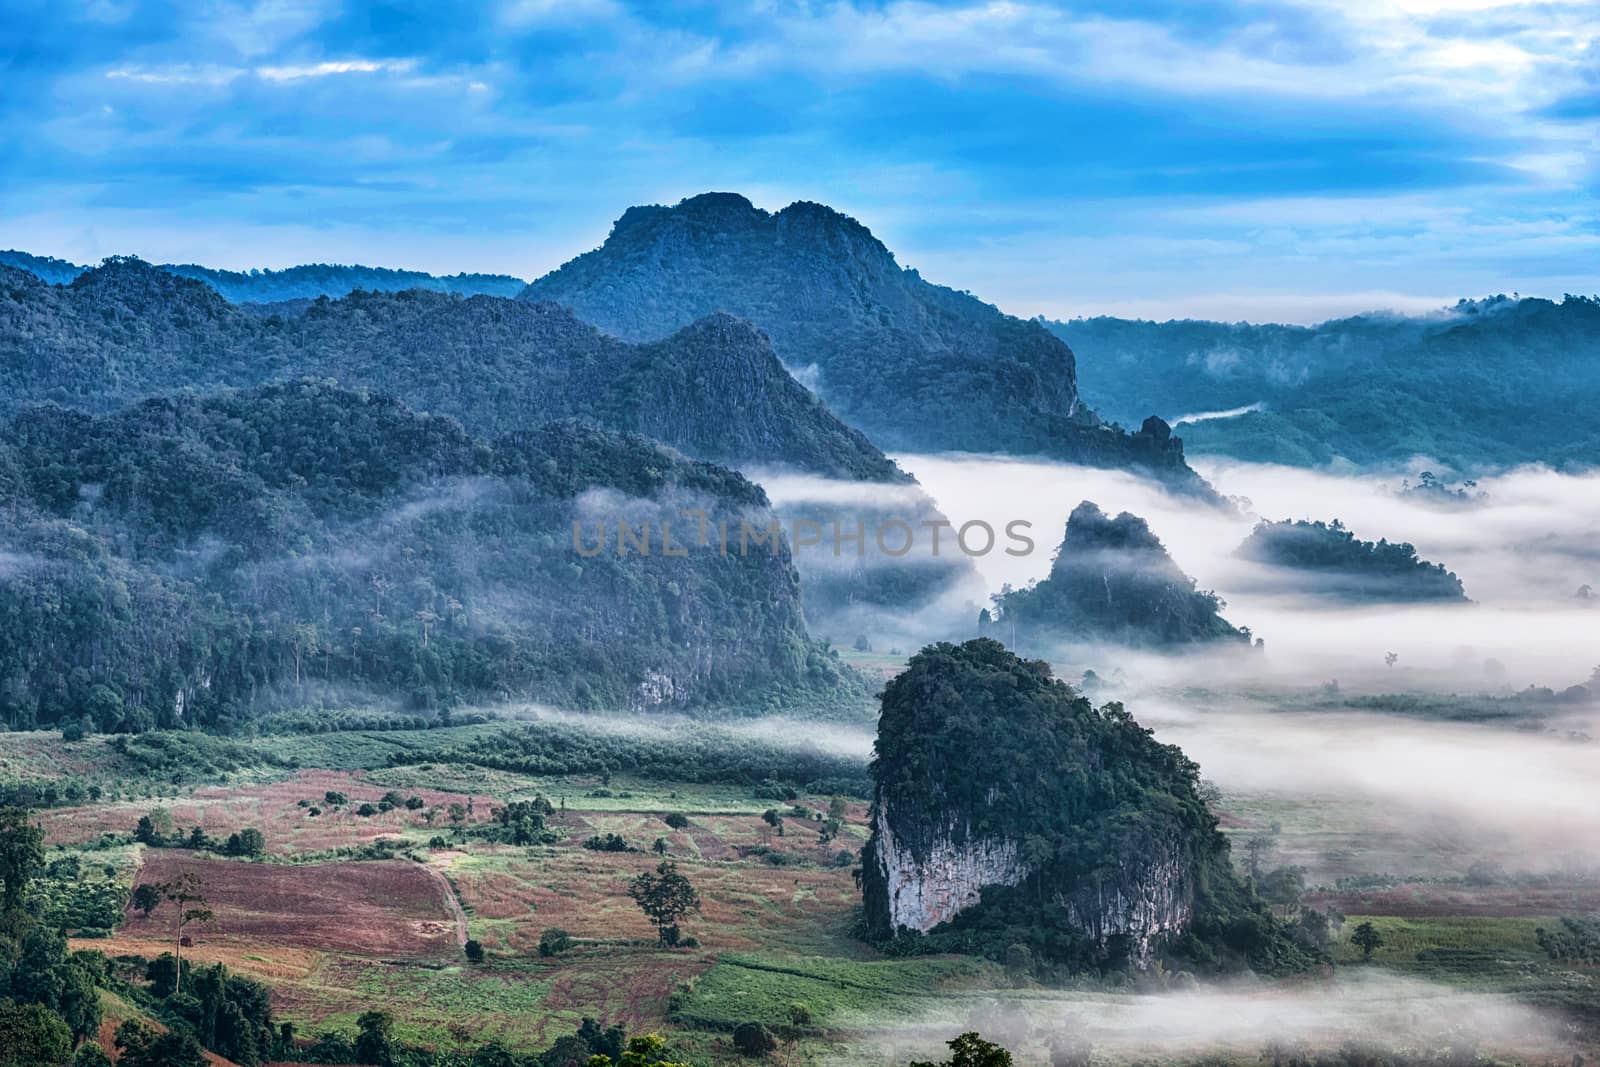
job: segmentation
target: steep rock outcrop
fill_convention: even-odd
[[[1126,512],[1111,518],[1092,502],[1084,500],[1071,513],[1049,575],[1036,584],[996,596],[996,630],[1030,646],[1060,638],[1155,647],[1219,641],[1249,642],[1249,631],[1235,627],[1219,614],[1225,604],[1213,593],[1197,590],[1195,581],[1180,569],[1144,519]]]
[[[1175,945],[1221,944],[1247,930],[1251,943],[1232,950],[1276,961],[1297,958],[1272,920],[1232,871],[1227,843],[1195,789],[1199,770],[1174,747],[1160,744],[1117,704],[1098,709],[1052,676],[1046,663],[1022,660],[995,641],[981,638],[962,644],[925,647],[884,690],[872,772],[875,784],[870,837],[863,854],[862,888],[868,929],[877,939],[923,935],[933,948],[1002,954],[1011,943],[1028,942],[1038,954],[1088,965],[1123,962],[1142,967]]]

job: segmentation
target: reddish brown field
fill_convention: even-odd
[[[662,836],[669,844],[668,858],[676,863],[702,896],[701,912],[683,921],[683,933],[697,936],[707,950],[783,949],[851,953],[853,944],[840,938],[859,896],[848,867],[771,867],[757,857],[739,858],[738,848],[764,844],[766,826],[755,816],[696,816],[685,830],[673,831],[652,814],[591,812],[557,819],[570,835],[560,844],[536,850],[502,850],[491,859],[467,859],[451,864],[450,876],[475,921],[487,920],[479,938],[494,950],[522,953],[535,951],[541,930],[559,926],[579,939],[653,941],[657,933],[626,892],[632,879],[662,861],[651,852],[607,853],[582,848],[582,841],[593,834],[617,833],[641,848]],[[798,823],[783,837],[771,836],[772,847],[814,860],[858,843],[844,839],[820,851],[815,830]]]
[[[402,860],[293,865],[210,859],[177,850],[150,850],[137,882],[167,882],[186,872],[199,876],[207,902],[217,915],[213,922],[195,927],[193,937],[199,946],[227,943],[267,947],[266,955],[282,946],[375,956],[418,957],[454,956],[458,947],[457,922],[445,902],[443,881],[420,864]],[[131,939],[170,938],[172,905],[164,905],[150,919],[132,910],[120,934]]]
[[[468,822],[484,822],[497,802],[489,798],[428,790],[398,790],[405,795],[418,795],[427,806],[416,811],[400,808],[366,818],[353,812],[364,801],[376,802],[388,789],[368,782],[358,773],[316,770],[302,771],[281,782],[260,785],[198,788],[185,798],[172,800],[133,800],[82,807],[62,808],[41,813],[48,843],[71,845],[99,839],[103,833],[130,834],[141,816],[158,807],[168,811],[179,829],[200,826],[216,839],[250,826],[262,830],[270,853],[307,853],[362,845],[384,836],[395,836],[407,830],[446,832],[450,826],[445,812],[451,803],[472,803],[473,813]],[[325,792],[342,792],[350,798],[350,807],[334,810],[321,805]],[[304,799],[323,809],[316,817],[297,803]],[[430,828],[425,813],[431,808],[441,809]]]

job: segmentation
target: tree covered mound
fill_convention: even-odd
[[[1365,602],[1407,602],[1426,601],[1469,602],[1460,579],[1442,565],[1420,559],[1412,544],[1360,540],[1338,520],[1331,522],[1297,520],[1259,523],[1234,554],[1240,558],[1296,573],[1296,591],[1317,593],[1342,599]]]
[[[1177,856],[1168,889],[1188,916],[1184,929],[1163,940],[1163,953],[1194,966],[1217,967],[1242,963],[1267,972],[1298,969],[1313,961],[1315,950],[1295,943],[1234,871],[1226,838],[1197,792],[1198,768],[1177,747],[1159,743],[1116,702],[1098,708],[1052,675],[1046,662],[1021,659],[994,640],[980,638],[958,645],[943,643],[924,648],[885,689],[871,773],[875,783],[873,833],[864,852],[863,891],[868,930],[906,951],[960,950],[999,958],[1018,943],[1049,959],[1082,966],[1116,964],[1120,945],[1096,942],[1075,918],[1069,903],[1108,898],[1107,888],[1132,895],[1150,887],[1118,883],[1147,854]],[[899,847],[925,857],[937,840],[1014,842],[1028,873],[1018,884],[984,889],[981,903],[919,938],[887,929],[888,904],[879,855],[886,826]]]
[[[0,433],[0,509],[6,520],[0,547],[0,713],[13,728],[78,721],[101,731],[229,722],[266,708],[379,697],[427,711],[475,700],[515,698],[607,707],[816,704],[859,701],[860,681],[808,637],[788,550],[723,553],[714,537],[702,546],[680,509],[703,509],[710,523],[772,520],[763,491],[734,472],[684,458],[644,438],[568,421],[486,442],[472,438],[452,419],[415,413],[397,401],[296,381],[223,396],[151,400],[101,418],[51,407],[28,410]],[[637,532],[649,522],[651,553],[618,552],[617,521]],[[604,550],[588,557],[575,551],[573,521],[582,520],[585,551],[595,549],[598,522],[611,526]],[[662,554],[662,520],[673,520],[675,556]]]
[[[1047,642],[1053,638],[1108,642],[1132,646],[1163,647],[1216,641],[1249,642],[1250,631],[1235,627],[1221,616],[1222,600],[1213,593],[1196,589],[1196,582],[1178,567],[1144,519],[1125,512],[1110,518],[1094,502],[1084,501],[1072,511],[1048,577],[1023,589],[1008,589],[995,597],[996,612],[979,620],[996,635],[1022,643]]]
[[[331,379],[348,388],[382,389],[417,410],[456,417],[472,433],[491,436],[524,430],[558,418],[583,417],[611,429],[645,433],[698,458],[729,465],[788,467],[832,477],[903,483],[911,480],[860,433],[842,423],[784,369],[761,332],[725,315],[711,315],[649,345],[633,345],[608,336],[553,304],[427,291],[356,292],[340,300],[318,299],[298,315],[249,315],[207,285],[126,257],[85,272],[65,286],[49,285],[27,271],[0,266],[0,417],[47,400],[92,412],[113,411],[134,400],[181,390],[215,391],[310,376]]]
[[[1600,397],[1600,298],[1569,295],[1559,301],[1501,296],[1461,303],[1438,314],[1413,317],[1377,312],[1306,326],[1190,321],[1155,322],[1100,318],[1046,324],[1073,347],[1097,405],[1112,417],[1129,418],[1155,411],[1169,416],[1261,406],[1237,417],[1196,422],[1183,427],[1190,449],[1268,462],[1321,467],[1340,458],[1361,465],[1393,467],[1423,455],[1461,474],[1533,463],[1578,470],[1600,465],[1600,422],[1592,416]]]
[[[556,301],[616,336],[639,342],[661,338],[712,312],[727,310],[765,330],[782,360],[815,385],[832,409],[889,450],[998,452],[1045,455],[1098,466],[1140,469],[1185,489],[1209,495],[1211,491],[1183,460],[1181,442],[1167,434],[1132,433],[1102,423],[1080,398],[1072,349],[1038,323],[1017,319],[966,293],[928,283],[914,270],[898,266],[892,253],[859,222],[820,204],[800,201],[774,214],[759,209],[738,194],[708,192],[674,206],[632,207],[616,222],[605,244],[530,284],[523,299]]]

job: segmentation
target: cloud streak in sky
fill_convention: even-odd
[[[1020,314],[1113,311],[1309,319],[1384,303],[1407,308],[1489,291],[1588,291],[1596,287],[1600,221],[1594,209],[1597,15],[1590,5],[1395,2],[1052,3],[997,0],[667,5],[529,0],[480,7],[269,2],[160,7],[99,1],[75,5],[18,4],[0,54],[7,79],[30,90],[0,101],[0,160],[8,175],[0,216],[11,243],[78,260],[122,252],[236,268],[352,259],[439,271],[498,270],[532,277],[597,243],[624,206],[734,188],[773,208],[800,197],[828,202],[867,222],[908,264]]]

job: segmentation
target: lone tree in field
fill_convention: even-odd
[[[1363,960],[1370,960],[1375,950],[1383,946],[1385,942],[1378,930],[1369,922],[1363,922],[1356,927],[1351,936],[1351,942],[1363,951]]]
[[[647,916],[657,927],[661,945],[671,945],[677,942],[677,924],[683,916],[700,908],[700,899],[687,878],[678,873],[675,862],[665,861],[657,866],[655,873],[645,872],[636,877],[630,885],[629,894]]]
[[[216,917],[202,893],[201,880],[193,872],[186,872],[169,882],[156,884],[152,887],[160,897],[146,909],[145,905],[151,899],[147,893],[143,898],[135,891],[134,904],[148,917],[163,899],[175,905],[174,932],[174,953],[176,972],[174,995],[181,991],[181,952],[184,930],[193,922],[211,922]]]

